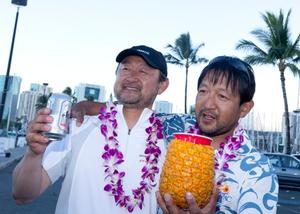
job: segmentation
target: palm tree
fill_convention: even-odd
[[[42,94],[44,95],[40,95],[37,99],[37,103],[35,105],[36,111],[37,111],[41,109],[46,107],[47,105],[47,104],[49,97],[48,95]]]
[[[72,96],[72,89],[70,87],[66,87],[62,92],[62,93],[67,94],[67,95]]]
[[[196,47],[194,49],[189,33],[185,33],[187,34],[181,34],[175,41],[175,42],[174,46],[170,44],[167,45],[166,48],[169,49],[170,53],[167,53],[165,56],[167,63],[169,63],[181,66],[185,66],[185,97],[184,101],[185,107],[185,113],[187,113],[187,93],[188,75],[189,67],[193,64],[204,63],[208,61],[206,58],[201,58],[197,56],[198,50],[205,45],[202,43]]]
[[[285,71],[287,67],[292,71],[294,75],[300,75],[300,70],[296,65],[300,60],[300,46],[299,48],[300,33],[294,42],[291,41],[291,35],[289,27],[289,18],[291,13],[291,9],[285,18],[282,9],[277,17],[274,13],[268,12],[262,14],[262,18],[266,25],[265,29],[261,28],[251,31],[251,34],[260,42],[261,42],[264,48],[260,47],[253,42],[248,40],[241,39],[238,43],[236,49],[248,51],[249,54],[245,57],[245,61],[252,65],[256,65],[271,64],[278,67],[280,73],[280,77],[282,92],[284,103],[284,110],[286,143],[286,148],[285,152],[290,155],[291,149],[290,128],[289,115],[289,111],[288,107],[286,87],[285,82]]]
[[[77,99],[74,95],[76,94],[74,92],[73,94],[71,87],[67,87],[61,92],[68,95],[72,98],[72,104],[73,104],[77,103]]]

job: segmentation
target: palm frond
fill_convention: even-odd
[[[175,58],[180,59],[182,59],[182,55],[180,51],[176,46],[173,46],[169,44],[165,47],[168,49],[169,49],[169,50],[172,54],[169,53],[169,54],[166,55],[171,55]]]
[[[205,47],[203,46],[206,44],[202,43],[200,44],[196,47],[197,48],[192,49],[192,51],[189,58],[190,58],[190,60],[192,64],[195,64],[200,63],[205,61],[199,61],[199,57],[197,56],[198,52],[201,47]]]
[[[204,46],[204,43],[199,44],[196,48],[193,48],[192,42],[191,39],[189,32],[181,34],[175,41],[175,45],[168,44],[166,47],[170,52],[165,55],[166,60],[168,63],[180,65],[180,66],[184,65],[188,67],[192,64],[203,63],[201,62],[206,62],[206,58],[200,60],[197,54],[200,48]]]
[[[180,37],[175,40],[175,45],[178,49],[181,54],[181,55],[183,59],[187,59],[189,58],[192,51],[192,44],[190,36],[190,34],[188,33],[184,34],[181,34]]]
[[[270,12],[265,12],[267,13],[262,15],[262,16],[267,26],[269,37],[269,39],[271,43],[273,54],[278,55],[275,57],[282,58],[285,52],[286,51],[282,51],[286,49],[290,43],[289,38],[290,40],[290,31],[288,27],[288,21],[289,14],[285,20],[283,14],[282,10],[280,10],[280,13],[278,17],[274,14]]]
[[[286,29],[290,28],[289,27],[289,18],[292,10],[290,9],[288,12],[285,21],[286,19],[284,27]],[[280,12],[283,18],[283,12],[281,9]]]
[[[269,59],[264,56],[254,55],[247,55],[244,59],[246,62],[252,65],[260,65],[271,64],[275,65],[275,62],[270,62]]]
[[[263,20],[267,26],[268,31],[270,35],[270,39],[271,37],[273,41],[275,37],[276,39],[276,32],[275,32],[273,27],[275,22],[276,18],[273,13],[271,13],[267,11],[266,13],[261,15]]]
[[[299,44],[300,38],[300,34],[299,34],[293,44],[289,45],[287,49],[285,57],[287,57],[300,56],[300,49]],[[297,61],[296,59],[295,63]]]
[[[206,58],[205,58],[201,57],[203,58],[198,58],[197,61],[199,63],[207,63],[209,60]]]
[[[251,34],[259,40],[257,41],[260,41],[265,47],[269,47],[272,46],[272,42],[270,33],[268,31],[261,29],[257,29],[250,32],[250,34]]]
[[[294,76],[296,76],[300,77],[300,69],[293,63],[287,63],[286,65],[292,72]]]
[[[236,49],[241,50],[245,50],[246,52],[250,52],[253,54],[251,55],[256,55],[262,57],[269,58],[268,55],[268,53],[266,52],[251,41],[247,40],[240,40],[238,44],[236,45]]]
[[[182,66],[183,64],[181,61],[181,60],[170,54],[168,54],[164,55],[165,58],[167,63],[174,64]]]
[[[300,61],[300,51],[297,51],[296,55],[295,53],[296,57],[292,60],[293,62],[294,63],[299,63]]]

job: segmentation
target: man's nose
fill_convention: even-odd
[[[130,73],[129,71],[126,75],[127,80],[128,79],[137,79],[139,75],[139,71],[136,69],[130,69]]]
[[[215,96],[213,95],[208,95],[206,98],[205,103],[204,103],[206,108],[215,108],[216,104]]]

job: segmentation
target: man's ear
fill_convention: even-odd
[[[159,89],[158,94],[160,95],[161,94],[168,88],[169,84],[169,79],[166,79],[166,80],[159,83]]]
[[[240,108],[240,118],[243,118],[250,112],[254,105],[254,103],[251,99],[251,101],[243,103]]]

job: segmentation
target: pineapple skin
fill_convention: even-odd
[[[191,192],[195,198],[199,207],[204,207],[209,201],[213,190],[214,170],[214,152],[212,146],[201,145],[183,141],[184,140],[173,139],[168,147],[168,150],[161,174],[160,179],[159,191],[163,195],[168,192],[172,197],[174,204],[181,208],[186,209],[188,206],[185,197],[186,192]]]

